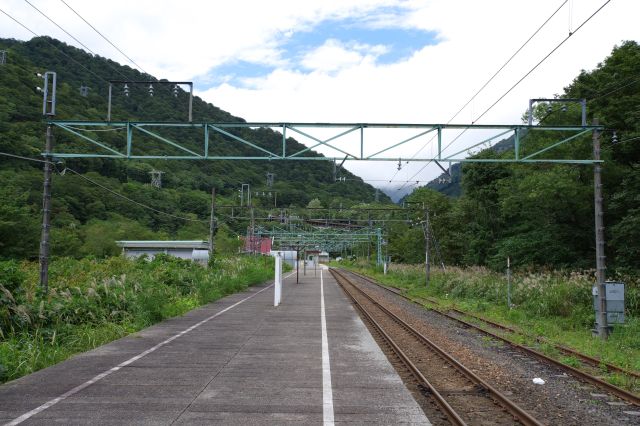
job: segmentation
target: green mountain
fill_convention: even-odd
[[[451,165],[451,166],[447,173],[443,173],[425,185],[428,188],[452,197],[459,197],[462,192],[462,170],[464,165],[461,163],[456,163]],[[498,153],[502,153],[513,149],[514,145],[514,137],[510,136],[497,142],[487,149]]]
[[[347,171],[341,170],[340,175],[348,178],[346,182],[334,182],[334,165],[327,161],[154,161],[99,159],[70,159],[58,166],[53,179],[52,250],[53,255],[103,255],[116,252],[113,240],[147,238],[207,238],[211,188],[216,188],[219,205],[239,204],[238,192],[243,184],[250,184],[255,205],[266,211],[307,206],[311,202],[327,207],[347,207],[357,204],[375,202],[375,189]],[[108,80],[157,80],[151,76],[102,57],[94,56],[52,38],[40,37],[24,42],[0,38],[0,49],[7,52],[7,63],[0,66],[0,152],[39,159],[44,146],[45,126],[42,119],[42,95],[36,89],[43,81],[34,74],[48,70],[57,72],[57,101],[56,120],[105,120],[107,110]],[[33,258],[37,256],[42,193],[42,164],[0,155],[0,257]],[[175,98],[169,86],[156,85],[153,98],[148,95],[145,87],[132,87],[130,97],[122,96],[121,87],[114,88],[112,120],[151,121],[186,121],[188,114],[187,94],[181,90]],[[240,122],[244,121],[195,96],[193,103],[193,122]],[[282,134],[268,129],[246,129],[236,133],[249,138],[260,146],[275,149],[282,144]],[[218,154],[243,156],[253,149],[226,137],[216,136],[210,141]],[[220,210],[221,232],[230,235],[245,233],[247,220],[230,218],[231,211]],[[73,146],[77,153],[79,138],[58,130],[54,134],[55,151],[60,152]],[[197,148],[202,136],[166,131],[163,135],[178,138],[187,147]],[[106,132],[99,137],[113,146],[123,145],[123,135],[117,132]],[[159,154],[159,145],[146,140],[138,149],[140,154]],[[162,189],[149,186],[151,170],[162,171]],[[266,187],[266,173],[276,174],[273,187]],[[117,197],[104,188],[120,193],[140,204]],[[289,138],[291,149],[303,149],[303,145]],[[87,96],[81,95],[80,86],[89,87]],[[382,195],[381,202],[388,203],[389,199]],[[322,156],[312,151],[307,156]],[[155,211],[144,208],[141,204],[152,207]]]
[[[555,267],[592,268],[595,262],[593,166],[580,165],[530,164],[526,165],[467,163],[461,166],[460,197],[449,198],[436,191],[448,194],[457,192],[454,183],[445,185],[435,181],[406,197],[408,201],[421,201],[432,208],[434,231],[438,238],[441,255],[447,263],[474,265],[480,264],[503,268],[509,256],[517,266],[541,265]],[[613,269],[640,270],[640,47],[637,42],[627,41],[618,46],[592,71],[583,70],[557,98],[586,98],[588,123],[596,119],[606,128],[601,137],[603,166],[604,218],[607,263]],[[397,225],[396,238],[390,242],[389,253],[399,261],[418,262],[424,257],[421,230]],[[566,111],[557,104],[548,111],[549,105],[542,104],[534,111],[535,121],[557,126],[580,123],[580,105],[568,104]],[[591,137],[586,136],[539,156],[553,155],[568,158],[592,158]],[[521,137],[522,156],[552,144],[542,132],[532,132]],[[513,142],[507,139],[494,146],[475,154],[480,158],[513,158]]]

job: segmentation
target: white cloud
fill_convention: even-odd
[[[197,94],[221,108],[250,121],[381,122],[446,122],[458,109],[562,2],[558,0],[527,1],[523,0],[448,1],[444,0],[333,0],[310,2],[293,0],[213,2],[191,0],[181,2],[112,0],[107,7],[104,2],[65,0],[147,70],[158,77],[184,80],[205,77],[214,67],[232,60],[244,60],[274,65],[277,69],[262,77],[241,80],[241,85],[229,80],[207,90],[196,87]],[[583,69],[591,69],[609,53],[615,44],[627,39],[638,39],[637,18],[640,14],[640,1],[618,0],[609,4],[482,119],[481,123],[517,123],[530,98],[550,96],[561,91]],[[380,46],[368,46],[367,40],[359,40],[363,46],[327,40],[323,45],[303,56],[306,69],[295,69],[282,52],[282,43],[299,31],[309,30],[326,19],[355,18],[372,27],[398,25],[438,32],[440,44],[425,47],[399,63],[378,65],[374,59],[383,53]],[[521,53],[454,121],[464,123],[474,119],[605,1],[601,0],[573,1],[572,28],[567,5]],[[34,4],[99,54],[124,63],[128,62],[57,0],[33,0]],[[21,0],[4,0],[2,8],[41,34],[47,34],[75,44]],[[346,166],[366,177],[408,179],[422,166],[411,163],[396,174],[396,164],[352,164]],[[28,39],[31,35],[0,14],[0,36]],[[439,169],[431,167],[416,178],[425,179],[438,174]],[[404,150],[403,157],[409,158],[420,146],[420,142]]]
[[[327,72],[337,71],[343,69],[357,67],[365,62],[369,63],[373,63],[376,57],[387,52],[387,47],[380,45],[371,46],[364,44],[351,43],[346,45],[338,40],[334,39],[328,39],[325,43],[314,50],[307,53],[301,61],[301,64],[306,68],[312,71]]]

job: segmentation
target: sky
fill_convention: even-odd
[[[106,36],[144,70],[158,78],[194,82],[195,94],[236,116],[256,122],[471,123],[572,32],[573,36],[476,123],[481,124],[519,124],[531,98],[548,98],[560,93],[580,71],[593,69],[623,40],[639,40],[640,0],[612,0],[583,27],[579,26],[607,0],[406,0],[333,0],[313,1],[279,0],[236,0],[232,2],[185,0],[179,3],[162,0],[125,1],[61,0],[28,0],[32,4],[97,54],[134,66],[69,9],[68,5]],[[395,198],[441,174],[438,165],[406,160],[433,156],[435,141],[428,134],[389,152],[403,161],[399,162],[346,162],[345,167]],[[23,0],[0,0],[0,8],[40,35],[48,35],[82,47]],[[367,149],[369,154],[417,133],[398,130],[367,135]],[[453,116],[558,8],[558,12],[472,102],[457,115]],[[28,40],[32,35],[0,12],[0,37]],[[469,132],[451,145],[449,153],[487,136]],[[446,146],[456,135],[448,132],[442,142]],[[326,138],[342,130],[317,133]],[[336,152],[327,149],[320,152],[336,157]]]

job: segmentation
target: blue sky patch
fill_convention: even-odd
[[[207,85],[218,85],[225,82],[235,85],[243,86],[242,80],[248,78],[258,78],[267,75],[277,68],[275,66],[241,60],[228,62],[214,68],[209,74],[210,80]]]
[[[385,45],[390,51],[378,57],[377,63],[386,64],[398,62],[409,57],[413,53],[428,45],[435,45],[438,41],[436,32],[415,29],[393,28],[378,28],[370,26],[371,22],[364,21],[360,22],[354,18],[343,20],[332,20],[321,23],[309,31],[297,31],[287,40],[282,47],[286,52],[289,59],[298,60],[307,53],[324,44],[327,39],[334,39],[346,44],[355,43],[373,46],[378,45]]]
[[[439,43],[437,32],[403,27],[402,18],[405,10],[393,8],[380,8],[363,16],[324,20],[309,26],[308,30],[291,30],[290,34],[283,34],[274,40],[279,53],[280,67],[303,72],[307,72],[302,62],[306,55],[321,47],[329,40],[334,40],[347,49],[357,51],[361,54],[369,53],[374,55],[376,64],[393,64],[409,58],[412,54],[426,46]],[[234,60],[213,68],[209,74],[200,80],[204,86],[213,87],[225,82],[238,87],[248,87],[246,79],[265,77],[279,66],[244,60]],[[383,52],[372,47],[384,46]]]

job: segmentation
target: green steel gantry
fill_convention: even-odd
[[[435,156],[410,158],[412,162],[436,161],[441,162],[479,162],[593,164],[599,161],[594,159],[540,158],[541,154],[586,135],[590,135],[595,130],[603,130],[602,126],[548,126],[512,125],[444,124],[374,123],[286,123],[282,122],[196,123],[122,121],[118,122],[47,120],[48,126],[58,128],[86,142],[95,149],[76,152],[48,152],[43,154],[56,158],[105,158],[146,160],[151,159],[200,160],[280,160],[313,161],[357,160],[364,161],[399,161],[398,155],[390,156],[389,151],[433,133],[437,139],[437,150]],[[451,154],[443,155],[443,131],[451,129],[493,131],[499,132]],[[513,158],[485,159],[463,157],[470,150],[512,135],[514,141]],[[233,133],[243,129],[251,129],[266,128],[278,130],[281,134],[281,149],[276,150],[265,147],[263,143],[246,136]],[[555,139],[542,149],[523,155],[520,142],[522,136],[528,132],[538,132],[548,131],[555,135]],[[249,147],[256,152],[252,155],[222,155],[211,152],[217,141],[213,136],[218,136]],[[136,153],[137,142],[145,136],[180,152],[180,154],[154,155]],[[384,142],[381,150],[379,141],[372,141],[371,130],[405,129],[414,130],[415,134],[398,141]],[[159,133],[165,129],[182,130],[199,130],[200,142],[188,144],[171,139]],[[109,130],[122,131],[125,135],[116,147],[99,138],[99,134]],[[292,133],[312,141],[314,145],[292,151],[290,146],[293,142],[289,137]],[[304,155],[319,147],[328,148],[336,152],[335,156]],[[338,129],[338,133],[328,138],[315,136],[311,133],[325,129]],[[357,137],[347,141],[347,136],[355,132]],[[355,140],[358,144],[357,151],[352,151]]]
[[[382,264],[382,246],[384,242],[381,228],[371,228],[367,227],[355,230],[307,227],[289,227],[289,229],[275,226],[269,228],[257,226],[254,235],[258,237],[272,238],[274,244],[282,249],[286,248],[297,249],[299,248],[323,250],[331,253],[335,253],[361,245],[370,244],[373,238],[376,242],[376,262],[378,265]]]
[[[207,123],[120,121],[116,122],[52,120],[55,110],[55,72],[53,100],[50,104],[45,90],[43,113],[47,118],[47,135],[44,155],[45,159],[82,158],[201,160],[351,161],[401,161],[398,155],[393,155],[393,150],[431,134],[436,138],[436,152],[430,156],[409,158],[414,162],[439,162],[514,163],[545,163],[594,165],[594,192],[597,284],[600,292],[598,298],[601,317],[598,333],[606,339],[608,332],[606,317],[604,243],[601,178],[600,137],[604,127],[597,124],[586,126],[584,102],[582,124],[578,126],[445,124],[359,123],[304,123],[270,122]],[[45,168],[43,235],[40,252],[42,286],[46,291],[48,279],[48,217],[50,193],[51,161]],[[499,138],[513,137],[513,156],[509,158],[465,158],[471,149],[491,144]],[[592,135],[592,158],[563,158],[561,154],[553,158],[548,157],[559,147],[577,139],[585,140],[587,135]],[[54,126],[88,143],[89,150],[85,147],[75,152],[57,152],[52,149],[52,130]],[[469,146],[464,142],[464,147],[451,154],[442,153],[467,130],[498,131]],[[280,130],[281,136],[281,147],[276,148],[251,138],[243,129],[260,129]],[[544,147],[525,153],[522,149],[522,138],[532,132],[549,132],[553,134]],[[410,136],[391,142],[377,140],[369,133],[387,129],[414,130]],[[227,155],[215,151],[221,140],[233,141],[253,150],[253,154]],[[175,141],[160,132],[165,129],[194,131],[200,131],[200,141]],[[148,144],[150,140],[164,145],[168,151],[153,155],[137,153],[138,145]],[[98,138],[106,131],[124,131],[125,137],[111,145],[106,141],[114,138]],[[463,131],[443,148],[443,132],[450,129]],[[292,133],[314,142],[303,148],[289,137]],[[316,148],[329,149],[335,154],[321,156],[311,151]],[[313,135],[314,130],[324,133],[330,128],[338,132],[329,137]],[[381,237],[378,237],[378,263],[381,255]],[[278,237],[285,241],[292,236],[279,233]],[[324,242],[332,241],[330,235],[325,233]],[[185,137],[192,138],[188,131]]]

